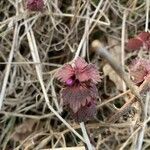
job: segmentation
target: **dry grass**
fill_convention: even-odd
[[[87,60],[96,64],[103,76],[103,81],[98,85],[101,101],[97,100],[97,117],[89,122],[85,123],[92,143],[98,150],[123,150],[127,149],[146,150],[150,149],[150,130],[149,126],[150,116],[149,102],[150,96],[148,93],[144,98],[145,117],[142,122],[138,111],[141,107],[135,102],[126,114],[119,117],[116,123],[108,123],[109,118],[121,107],[130,100],[133,96],[123,81],[116,83],[105,74],[103,72],[106,61],[96,55],[94,50],[91,47],[92,40],[99,39],[104,47],[107,47],[112,54],[120,64],[123,70],[128,70],[128,65],[131,60],[137,56],[145,58],[150,58],[150,54],[145,52],[125,53],[125,43],[129,37],[132,37],[141,31],[149,31],[148,27],[149,23],[149,12],[150,4],[149,0],[130,0],[126,1],[122,0],[79,0],[75,1],[55,0],[45,0],[46,6],[43,12],[36,13],[27,11],[25,7],[25,0],[1,0],[0,5],[0,96],[0,149],[5,150],[18,150],[43,149],[63,147],[83,147],[85,140],[82,134],[80,125],[74,122],[66,110],[61,107],[59,93],[61,86],[56,80],[54,76],[55,72],[65,63],[69,62],[75,59],[79,56],[86,57]],[[116,87],[119,85],[124,87],[120,90]]]

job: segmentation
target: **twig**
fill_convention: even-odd
[[[16,45],[18,40],[18,23],[16,23],[15,27],[13,40],[12,47],[11,51],[9,55],[8,62],[6,69],[6,71],[3,82],[1,91],[0,96],[0,110],[1,110],[3,102],[5,95],[6,88],[10,72],[12,59],[13,59],[14,50],[16,49]]]
[[[58,102],[56,93],[54,83],[53,84],[54,80],[54,78],[51,74],[50,87],[51,85],[51,92],[52,98],[54,102],[58,112],[59,113],[63,112],[62,111],[61,105],[60,107]]]
[[[9,62],[11,63],[7,62],[0,62],[0,66],[2,63],[2,65],[6,64],[9,65],[7,64],[12,65],[24,65],[35,64],[39,64],[43,65],[48,66],[61,67],[62,65],[61,64],[49,63],[44,63],[40,62],[42,63],[37,62],[23,61],[20,61],[16,62]]]
[[[82,123],[81,121],[80,125],[83,135],[84,138],[88,148],[88,150],[93,150],[93,147],[89,139],[89,136],[88,135],[83,121]]]
[[[129,112],[130,108],[131,110],[131,106],[136,100],[134,95],[129,101],[130,102],[128,102],[121,107],[110,119],[109,117],[108,123],[113,123],[117,121],[120,117],[128,112]]]
[[[108,2],[110,1],[106,0],[105,0],[104,4],[101,6],[103,6],[102,9],[100,9],[101,5],[103,2],[101,4],[101,0],[97,6],[95,12],[97,12],[92,15],[95,17],[97,16],[95,16],[98,11],[100,12],[99,16],[97,17],[97,21],[101,19],[103,17],[106,19],[108,24],[107,23],[108,27],[110,25],[110,21],[107,16],[106,17],[104,10],[105,12],[106,7],[108,6]],[[92,32],[96,25],[96,23],[94,23],[91,27],[89,33],[90,34]]]
[[[129,111],[127,110],[130,110],[132,104],[138,100],[134,98],[136,97],[134,95],[127,103],[122,106],[124,107],[120,107],[122,108],[116,112],[108,121],[109,122],[115,122],[123,115]],[[139,89],[139,93],[141,93],[145,88],[146,90],[146,86],[147,88],[150,82],[150,79],[148,78],[140,85]],[[143,119],[145,118],[147,113],[145,112],[143,113],[145,113],[144,118],[141,119],[145,120]],[[144,110],[147,110],[145,108],[144,106]]]
[[[79,56],[83,45],[85,40],[86,40],[87,35],[91,34],[89,33],[92,32],[94,26],[95,28],[95,26],[101,17],[105,15],[104,14],[102,10],[101,13],[98,19],[97,18],[98,21],[93,25],[92,26],[93,21],[90,20],[88,19],[90,18],[86,18],[90,21],[89,22],[88,28],[91,30],[88,32],[84,32],[84,33],[81,40],[80,41],[78,48],[76,51],[75,55],[73,60],[74,60]],[[101,3],[103,2],[100,1],[97,8],[91,18],[92,18],[92,20],[96,17],[97,14],[100,7],[101,7]],[[107,19],[108,22],[107,25],[110,25],[110,23]],[[107,1],[104,3],[107,4]],[[90,29],[91,27],[92,29]]]
[[[149,9],[150,5],[150,0],[146,0],[146,16],[145,29],[146,33],[148,31],[149,19],[149,13],[150,7]]]
[[[63,147],[65,148],[61,148],[49,149],[42,149],[45,150],[85,150],[85,147]]]
[[[126,91],[118,95],[107,100],[98,105],[97,108],[103,107],[102,106],[107,104],[108,103],[113,101],[119,98],[124,96],[125,95],[129,94],[131,91],[129,90]]]
[[[128,14],[126,9],[123,14],[122,28],[121,42],[121,61],[122,69],[125,70],[124,66],[125,64],[124,59],[125,61],[125,36],[126,22],[127,16]],[[126,89],[126,86],[123,80],[123,91],[127,90]]]
[[[128,143],[137,133],[141,128],[141,126],[139,126],[131,135],[126,141],[124,144],[123,142],[123,144],[120,148],[119,150],[124,150],[124,149]]]
[[[141,129],[139,132],[139,135],[136,142],[136,150],[141,150],[142,148],[143,141],[144,137],[144,134],[147,122],[146,124],[146,122],[148,110],[149,103],[150,97],[150,92],[148,92],[146,97],[145,108],[145,116],[142,128]]]
[[[144,119],[143,125],[139,126],[131,135],[121,147],[120,150],[123,150],[129,142],[131,139],[131,137],[132,139],[134,135],[135,137],[135,133],[136,135],[139,130],[140,132],[140,138],[139,136],[140,143],[138,140],[136,150],[141,150],[142,142],[141,142],[143,138],[144,134],[143,136],[144,132],[143,134],[146,125],[149,121],[150,120],[150,116],[146,121],[146,115]],[[150,97],[148,95],[147,97],[145,107],[147,109],[146,107],[149,106],[147,104],[149,100]]]
[[[83,44],[81,53],[81,57],[85,58],[86,57],[86,53],[89,48],[89,43],[88,45],[89,38],[89,34],[86,34],[86,39],[85,39]],[[89,29],[90,20],[88,19],[85,21],[85,28],[84,32],[87,33],[88,33]],[[90,17],[90,4],[88,0],[87,4],[88,2],[86,13],[87,18],[91,18]]]
[[[52,117],[54,114],[52,113],[45,114],[40,116],[41,115],[29,115],[18,113],[12,112],[0,111],[0,114],[4,114],[5,116],[12,117],[12,116],[16,117],[25,118],[29,118],[39,120]]]

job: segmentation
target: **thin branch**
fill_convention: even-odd
[[[136,142],[136,150],[141,150],[142,148],[142,146],[144,138],[144,134],[147,123],[145,122],[147,118],[148,108],[150,97],[150,92],[148,92],[146,97],[145,108],[145,116],[142,128],[141,129],[139,132],[139,135]]]
[[[125,103],[113,116],[109,118],[108,123],[115,123],[120,117],[128,112],[129,112],[129,111],[131,108],[131,106],[136,100],[134,96],[132,96],[130,100],[128,101],[130,102]]]
[[[13,59],[14,51],[16,48],[17,43],[18,39],[18,23],[16,23],[14,33],[13,41],[11,50],[9,55],[8,62],[6,69],[6,71],[3,82],[1,91],[0,96],[0,110],[1,110],[4,98],[5,98],[6,88],[10,72],[12,59]]]
[[[150,0],[146,0],[146,16],[145,29],[146,33],[148,30],[149,21],[149,17],[150,5]]]
[[[124,66],[125,62],[125,36],[126,22],[127,16],[128,14],[126,9],[123,14],[122,28],[121,42],[121,61],[122,69],[125,70]],[[123,83],[123,90],[125,91],[126,90],[126,86],[124,82]]]
[[[134,98],[136,97],[134,96],[132,97],[131,98],[126,104],[125,104],[121,107],[122,108],[118,110],[108,121],[108,122],[113,123],[111,122],[116,122],[121,116],[127,113],[130,109],[132,104],[138,100]],[[149,82],[150,84],[150,79],[148,78],[140,85],[139,89],[139,93],[141,93],[144,89],[145,91],[146,87],[148,87]],[[144,108],[145,112],[144,118],[141,119],[145,120],[143,119],[145,118],[147,113],[145,107]]]
[[[83,135],[84,138],[88,148],[88,150],[93,150],[93,147],[91,143],[88,135],[86,130],[84,122],[81,122],[80,125]]]

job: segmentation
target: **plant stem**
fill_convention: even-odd
[[[91,143],[88,135],[86,129],[84,122],[81,122],[80,125],[83,135],[85,141],[88,148],[88,150],[94,150],[95,149],[92,145]]]

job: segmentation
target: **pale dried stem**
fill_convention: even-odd
[[[87,132],[83,121],[82,123],[81,121],[80,125],[83,135],[84,138],[88,148],[88,150],[94,150],[94,148],[91,143]]]
[[[134,149],[138,150],[141,150],[142,148],[143,141],[144,139],[144,135],[145,129],[147,125],[146,121],[148,113],[148,109],[150,98],[150,92],[148,92],[146,96],[145,107],[144,106],[145,112],[145,116],[142,128],[141,129],[139,132],[139,133],[136,143],[136,148]]]
[[[128,13],[126,9],[123,14],[122,28],[121,43],[121,61],[122,69],[125,70],[125,39],[126,25],[126,21]],[[125,92],[126,89],[126,85],[124,81],[123,83],[123,89]]]
[[[6,65],[6,71],[2,86],[1,92],[0,95],[0,110],[1,110],[3,103],[3,101],[5,97],[6,92],[6,88],[10,72],[11,67],[11,63],[13,59],[15,49],[17,48],[18,34],[18,23],[16,23],[14,33],[13,41],[11,50],[9,55],[7,67]]]
[[[88,34],[90,34],[91,31],[92,33],[92,31],[97,23],[96,23],[92,26],[93,21],[89,20],[90,21],[88,26],[90,30],[90,32],[86,32],[88,31],[84,32],[84,33],[80,42],[77,50],[76,51],[75,56],[73,60],[74,60],[79,56],[82,49],[82,47],[84,43],[84,41],[85,41]],[[97,14],[99,9],[100,9],[101,5],[102,2],[100,1],[97,8],[96,9],[92,17],[90,18],[94,19],[95,18]],[[103,15],[105,18],[104,12],[103,14],[104,9],[103,8],[101,12],[100,10],[100,14],[97,20],[99,20]],[[105,19],[109,22],[105,24],[109,26],[110,24],[111,23],[107,20],[109,19]],[[107,4],[107,1],[104,3]],[[105,9],[105,4],[104,7]]]
[[[150,14],[149,16],[150,10],[150,0],[146,0],[146,16],[145,29],[146,33],[147,32],[149,28],[148,25],[149,27],[149,20]]]

